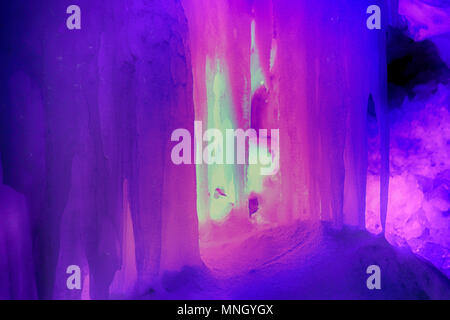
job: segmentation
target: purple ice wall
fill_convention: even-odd
[[[73,32],[65,27],[67,1],[49,1],[37,4],[19,1],[10,5],[9,12],[17,15],[9,27],[8,50],[2,52],[6,61],[3,80],[8,81],[3,93],[6,98],[2,104],[2,156],[6,186],[2,187],[2,199],[6,197],[9,202],[2,202],[8,209],[11,225],[2,223],[2,239],[14,235],[18,246],[23,246],[20,256],[14,256],[15,251],[2,245],[2,257],[10,257],[12,265],[23,265],[23,270],[9,271],[2,268],[1,275],[11,281],[26,274],[29,266],[36,266],[37,298],[80,298],[80,291],[65,291],[66,265],[81,265],[83,279],[89,279],[89,297],[106,298],[117,270],[125,268],[136,274],[137,280],[147,285],[166,270],[178,270],[181,266],[199,263],[196,213],[195,168],[191,166],[174,166],[170,160],[170,132],[179,127],[192,128],[194,117],[190,56],[187,42],[187,23],[180,3],[176,1],[77,1],[82,10],[82,29]],[[127,228],[132,228],[136,262],[124,258],[131,238],[125,236]],[[31,289],[12,293],[11,298],[32,296]],[[125,217],[128,207],[133,223],[129,226]],[[127,263],[135,264],[135,270],[128,268]],[[22,225],[19,230],[11,229],[18,224]]]

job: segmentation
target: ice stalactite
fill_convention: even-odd
[[[58,12],[64,12],[65,6],[60,3],[50,4],[56,6],[54,11],[42,11],[43,27],[47,36],[43,38],[41,76],[39,80],[46,113],[46,183],[42,224],[52,227],[39,226],[44,242],[35,245],[42,254],[35,256],[35,263],[43,268],[41,272],[46,275],[39,287],[44,289],[40,297],[52,297],[53,287],[58,288],[65,276],[64,272],[67,265],[76,264],[81,266],[89,265],[90,293],[91,298],[107,298],[109,285],[119,265],[118,254],[119,241],[117,232],[119,217],[115,206],[119,199],[114,194],[114,176],[110,169],[113,164],[106,158],[100,119],[98,59],[102,28],[103,7],[98,3],[83,1],[78,5],[92,8],[83,15],[84,27],[78,32],[72,32],[60,24]],[[68,290],[64,287],[54,295],[64,295]],[[59,269],[55,259],[61,257]],[[63,273],[60,277],[53,278],[59,272]],[[84,250],[74,250],[78,246]]]
[[[0,299],[34,299],[36,295],[34,266],[32,262],[29,258],[32,254],[31,237],[31,227],[29,213],[25,197],[10,187],[3,184],[2,166],[0,158],[0,217],[1,221],[0,228]]]
[[[39,298],[105,298],[109,296],[111,282],[113,290],[134,287],[133,279],[137,279],[142,287],[147,287],[166,271],[178,271],[186,265],[199,265],[195,186],[195,168],[191,166],[175,166],[170,159],[170,133],[180,126],[193,131],[194,113],[192,94],[192,79],[189,50],[187,46],[187,24],[181,5],[176,1],[118,1],[107,3],[96,1],[78,1],[82,9],[82,30],[68,30],[65,25],[66,7],[57,1],[48,1],[44,7],[25,3],[10,4],[6,12],[22,23],[8,25],[17,32],[4,39],[12,51],[3,50],[2,55],[10,63],[2,73],[2,94],[9,99],[2,106],[1,151],[4,161],[5,183],[24,194],[29,207],[32,234],[23,235],[33,239],[33,263],[36,268],[36,284]],[[88,289],[69,291],[66,287],[66,267],[74,264],[80,266],[84,283],[89,285]],[[128,251],[135,250],[135,256]]]
[[[167,270],[177,270],[184,265],[195,264],[199,262],[198,254],[195,179],[195,166],[177,166],[170,160],[170,151],[173,146],[170,142],[171,133],[178,128],[184,128],[193,133],[194,117],[194,110],[192,98],[192,79],[189,50],[186,46],[187,36],[187,25],[181,5],[176,1],[159,1],[155,3],[132,3],[126,32],[130,47],[130,56],[134,60],[133,89],[135,102],[135,139],[131,151],[134,155],[131,166],[130,179],[130,206],[132,214],[136,240],[136,256],[139,280],[150,281],[160,272]]]
[[[128,186],[127,180],[125,180],[123,186],[123,209],[124,211],[122,216],[123,220],[122,225],[122,237],[121,268],[115,274],[114,279],[110,287],[110,291],[113,296],[121,296],[126,295],[133,291],[135,287],[137,279],[136,257],[135,250],[135,241],[133,225],[129,203]]]
[[[226,92],[222,95],[231,97],[231,102],[221,106],[221,115],[226,110],[232,114],[232,125],[236,127],[280,128],[280,173],[275,181],[268,179],[261,193],[280,193],[279,205],[269,220],[286,223],[298,218],[329,221],[339,228],[344,224],[353,225],[364,228],[367,157],[366,117],[369,99],[375,103],[382,141],[381,216],[386,217],[388,178],[388,125],[386,111],[385,32],[389,15],[382,15],[383,30],[370,30],[366,27],[367,7],[377,3],[383,12],[388,12],[388,1],[347,3],[323,1],[255,1],[250,3],[243,1],[216,1],[212,3],[185,0],[184,5],[188,16],[193,64],[196,116],[200,120],[205,120],[215,111],[209,105],[208,84],[215,79],[208,77],[208,61],[220,61],[219,65],[225,70]],[[205,191],[214,188],[215,181],[205,180],[209,170],[202,167],[197,172],[199,179],[199,202],[213,201]],[[200,213],[202,219],[211,215],[209,203]],[[238,172],[236,179],[248,185],[247,177]],[[396,3],[389,2],[391,12]],[[221,119],[222,123],[229,119]]]
[[[384,54],[385,54],[384,32],[360,27],[367,17],[360,14],[368,7],[369,3],[345,4],[322,1],[311,3],[304,2],[292,3],[287,1],[277,3],[274,7],[278,39],[276,68],[279,68],[280,96],[280,119],[291,122],[280,125],[280,130],[285,129],[281,152],[282,197],[286,197],[288,190],[298,190],[296,200],[287,198],[288,210],[332,222],[337,228],[345,224],[364,226],[364,209],[367,148],[365,123],[369,96],[374,97],[383,143],[383,159],[387,161],[387,149],[388,127],[386,121]],[[381,201],[386,205],[387,172],[388,168],[384,166]],[[298,154],[293,154],[290,144],[298,141]],[[283,151],[287,152],[291,159],[284,157],[285,165],[283,169]],[[303,165],[292,166],[292,158]],[[289,174],[282,178],[287,166]],[[295,123],[300,129],[292,132]],[[378,4],[383,8],[383,3]]]
[[[194,83],[195,116],[197,120],[202,121],[205,128],[216,128],[222,130],[233,128],[250,128],[250,57],[249,53],[250,45],[250,16],[242,13],[242,6],[249,10],[249,6],[242,1],[232,1],[228,3],[221,1],[188,1],[182,1],[188,19]],[[201,221],[222,218],[229,213],[232,208],[240,207],[246,202],[244,197],[246,166],[220,165],[207,166],[203,165],[197,165],[197,183],[199,217]],[[225,201],[213,196],[216,189],[222,190],[227,196]]]

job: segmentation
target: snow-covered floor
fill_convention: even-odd
[[[341,231],[335,231],[322,224],[318,225],[299,223],[290,226],[273,228],[251,233],[248,237],[221,243],[202,243],[202,258],[205,264],[204,268],[186,268],[182,272],[164,275],[159,286],[148,289],[146,293],[132,298],[157,299],[450,299],[450,280],[430,264],[413,254],[409,250],[393,247],[380,236],[375,236],[367,232],[348,229]],[[366,267],[374,264],[381,267],[381,290],[369,290],[366,286],[366,280],[370,275],[366,274]]]

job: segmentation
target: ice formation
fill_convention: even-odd
[[[389,195],[388,216],[386,224],[386,239],[395,246],[406,246],[433,263],[449,276],[450,272],[450,222],[449,217],[450,211],[450,181],[449,177],[450,169],[448,160],[450,156],[450,86],[441,84],[436,85],[428,84],[416,89],[417,93],[416,97],[410,100],[406,98],[400,109],[396,109],[391,112],[391,158],[390,162],[391,172]],[[374,198],[378,191],[377,180],[378,162],[379,154],[374,150],[370,153],[367,195],[367,227],[370,232],[377,233],[381,231],[378,214],[378,205]],[[374,146],[378,145],[375,137],[372,141]]]
[[[0,181],[0,298],[93,299],[113,297],[146,296],[161,284],[168,291],[177,289],[184,274],[203,269],[199,240],[207,244],[240,239],[269,228],[295,228],[300,221],[305,235],[313,234],[322,223],[336,232],[349,227],[377,232],[386,224],[386,238],[395,246],[407,245],[440,268],[448,271],[448,146],[448,86],[442,86],[429,97],[404,101],[412,122],[399,122],[392,128],[394,139],[390,145],[387,94],[386,31],[389,25],[398,25],[397,8],[410,21],[423,23],[417,7],[429,6],[414,0],[393,1],[223,0],[77,0],[82,16],[81,30],[67,30],[65,4],[57,0],[8,2],[0,13],[3,23],[1,57],[0,153],[4,179]],[[171,160],[171,133],[180,127],[194,133],[194,120],[202,121],[208,129],[279,129],[280,149],[249,143],[248,153],[264,151],[270,157],[280,156],[280,170],[273,176],[261,177],[258,165],[175,165]],[[81,266],[83,290],[66,290],[68,265]],[[382,9],[381,31],[366,28],[367,6],[375,4]],[[263,241],[255,249],[254,257],[279,253]],[[435,26],[429,14],[424,22],[432,22],[431,35],[446,36],[446,23]],[[373,106],[377,121],[367,123],[368,106]],[[392,186],[389,192],[389,153],[391,149]],[[299,239],[286,231],[282,240]],[[445,17],[447,10],[436,9],[437,17]],[[375,143],[367,138],[373,131],[379,142]],[[369,163],[368,151],[377,158]],[[446,42],[436,40],[442,50]],[[309,249],[323,250],[313,244]]]
[[[48,1],[44,4],[20,2],[9,4],[8,14],[16,13],[5,40],[14,53],[3,51],[3,58],[10,61],[3,71],[7,84],[1,94],[8,99],[2,105],[2,136],[1,141],[5,183],[24,195],[28,204],[33,233],[33,256],[37,274],[38,298],[80,298],[81,292],[65,290],[66,265],[76,264],[81,267],[84,279],[88,276],[91,298],[108,298],[110,286],[114,279],[114,288],[130,287],[119,279],[138,279],[138,283],[151,283],[160,272],[200,263],[198,252],[195,181],[195,169],[191,166],[176,166],[166,158],[170,150],[170,133],[178,127],[193,128],[194,116],[189,48],[187,44],[187,25],[180,2],[165,1],[77,1],[82,10],[82,29],[72,33],[61,22],[67,7],[61,1]],[[30,237],[30,233],[22,232],[16,235],[24,241]],[[119,269],[129,274],[114,277]],[[135,261],[128,251],[135,249]]]
[[[382,139],[383,171],[381,182],[382,217],[386,216],[388,165],[388,131],[386,114],[385,37],[382,31],[373,31],[359,27],[367,17],[363,15],[358,18],[358,13],[366,11],[367,4],[332,4],[328,1],[257,1],[250,3],[243,1],[195,1],[185,0],[184,4],[189,25],[194,84],[194,100],[197,118],[216,128],[280,128],[280,173],[274,186],[262,190],[261,194],[279,192],[277,212],[264,210],[267,220],[277,223],[288,223],[296,219],[315,219],[329,222],[339,228],[344,224],[364,227],[365,185],[365,173],[367,164],[366,115],[369,96],[375,101]],[[254,178],[250,167],[228,167],[197,167],[198,210],[201,223],[217,216],[223,219],[225,212],[217,213],[213,192],[217,187],[224,188],[231,206],[226,209],[232,216],[245,214],[239,209],[246,206],[248,184],[253,184]],[[385,8],[388,3],[379,3]],[[352,37],[345,36],[352,32]]]

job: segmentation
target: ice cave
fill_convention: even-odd
[[[431,0],[78,0],[71,2],[58,0],[9,0],[1,11],[0,162],[0,299],[450,299],[450,1]],[[182,159],[223,158],[235,149],[217,141],[217,134],[239,129],[243,132],[258,132],[258,139],[242,139],[245,159],[266,159],[265,163],[220,161],[182,163],[171,161],[175,150]],[[382,273],[382,290],[367,290],[367,266],[378,265]],[[76,4],[81,17],[76,28],[66,27],[70,4]],[[379,7],[379,28],[368,28],[369,6]],[[174,149],[182,135],[173,134],[178,128],[193,136],[184,150]],[[72,288],[68,287],[71,265],[80,269],[81,281]],[[260,174],[265,166],[273,166],[268,174]]]

